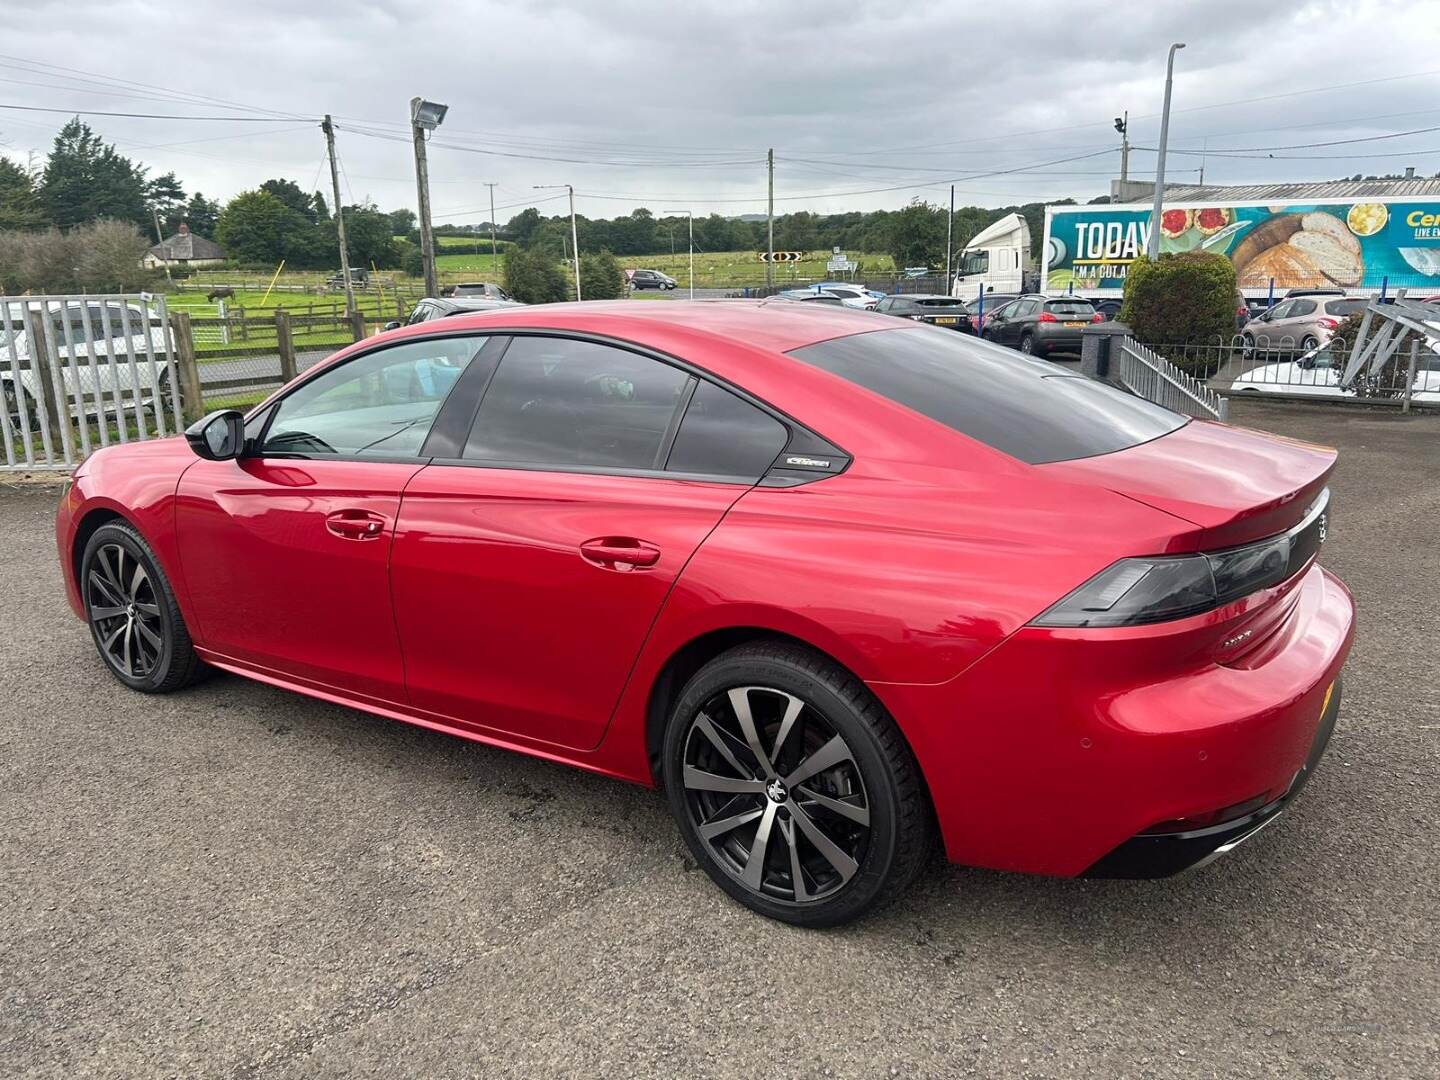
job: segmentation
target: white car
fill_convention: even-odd
[[[845,283],[819,283],[814,286],[815,291],[825,293],[839,297],[844,306],[869,310],[875,307],[880,297],[861,286]]]
[[[141,305],[110,300],[46,300],[46,334],[59,363],[69,416],[78,419],[115,411],[116,405],[132,414],[136,408],[160,403],[173,418],[170,364],[173,340],[167,328]],[[5,337],[0,340],[0,381],[11,422],[18,425],[21,419],[21,396],[30,429],[36,429],[42,397],[37,372],[31,363],[30,336],[15,302],[4,318]],[[30,320],[40,317],[42,301],[28,302]]]
[[[1357,397],[1355,388],[1341,389],[1340,384],[1347,356],[1333,356],[1327,343],[1312,349],[1297,360],[1263,364],[1244,372],[1232,382],[1229,392],[1243,394],[1268,393],[1325,397]],[[1426,338],[1428,351],[1420,354],[1411,401],[1440,403],[1440,338]]]

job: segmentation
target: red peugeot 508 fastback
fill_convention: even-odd
[[[664,789],[688,849],[725,892],[764,915],[810,926],[840,923],[904,889],[925,861],[937,827],[949,859],[968,865],[1060,875],[1158,876],[1210,859],[1273,820],[1311,774],[1333,728],[1354,613],[1347,589],[1315,561],[1327,528],[1331,450],[1177,415],[1099,381],[945,330],[847,309],[764,302],[523,306],[397,330],[345,349],[248,412],[214,413],[179,438],[102,449],[79,467],[58,514],[57,539],[71,602],[116,678],[141,692],[172,692],[214,667],[361,709]]]

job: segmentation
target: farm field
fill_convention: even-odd
[[[764,284],[765,266],[753,251],[712,252],[697,252],[695,256],[696,286],[710,288],[735,288]],[[499,279],[502,271],[503,251],[498,261],[486,249],[481,252],[449,250],[437,255],[437,270],[443,280],[455,280],[453,274],[464,273]],[[658,269],[677,279],[683,286],[688,284],[688,255],[683,253],[616,256],[623,269]],[[774,278],[777,283],[792,281],[799,283],[825,278],[829,251],[814,251],[802,263],[776,264]],[[890,273],[894,268],[891,256],[883,254],[859,255],[851,254],[851,258],[860,263],[864,272]]]

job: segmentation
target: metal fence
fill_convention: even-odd
[[[1128,337],[1122,339],[1110,359],[1109,377],[1136,395],[1185,415],[1225,420],[1228,414],[1228,403],[1224,397],[1206,385],[1205,381],[1190,374],[1152,350]]]
[[[5,445],[0,469],[70,469],[95,449],[112,444],[172,434],[183,426],[175,348],[164,297],[142,294],[0,297],[0,381],[3,385],[5,407],[0,413],[0,437]]]

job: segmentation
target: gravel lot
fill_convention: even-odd
[[[1247,406],[1235,421],[1342,447],[1327,561],[1355,590],[1362,622],[1331,754],[1287,818],[1220,863],[1186,878],[1154,883],[1053,881],[936,865],[903,904],[850,929],[816,934],[765,922],[732,904],[687,860],[659,795],[227,677],[161,700],[130,693],[109,678],[62,599],[51,534],[53,493],[1,491],[0,655],[0,1077],[928,1076],[1435,1076],[1440,1069],[1440,833],[1436,809],[1440,579],[1440,421],[1310,407]]]

